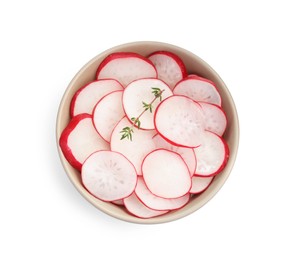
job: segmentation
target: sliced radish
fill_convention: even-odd
[[[105,141],[110,142],[111,134],[115,126],[124,116],[124,111],[122,105],[122,97],[123,91],[117,91],[109,93],[105,96],[98,102],[93,111],[93,122],[95,127],[97,131]]]
[[[193,194],[197,194],[203,192],[211,183],[214,177],[203,177],[193,176],[192,179],[192,186],[190,190],[190,193]]]
[[[190,175],[193,176],[195,172],[196,168],[196,157],[193,148],[180,147],[172,144],[168,142],[158,134],[156,134],[153,138],[153,140],[157,149],[159,148],[163,148],[177,153],[183,158],[189,169]]]
[[[124,127],[128,127],[132,128],[132,124],[124,117],[115,127],[111,136],[110,146],[112,151],[116,151],[121,153],[127,157],[131,161],[135,167],[137,171],[138,175],[142,175],[141,169],[141,165],[145,156],[156,148],[151,138],[157,133],[151,129],[151,131],[136,129],[138,128],[133,128],[132,141],[126,138],[121,140],[122,134],[121,132]]]
[[[147,187],[154,195],[165,198],[177,198],[185,195],[190,190],[191,186],[191,178],[188,167],[184,161],[181,156],[174,152],[163,149],[158,149],[153,151],[146,156],[142,164],[142,169],[143,177]]]
[[[70,113],[72,117],[79,114],[84,113],[92,114],[93,109],[96,104],[102,97],[111,92],[118,90],[123,90],[123,88],[121,84],[117,81],[113,79],[104,79],[106,80],[102,80],[94,81],[86,85],[78,90],[73,97],[70,106]]]
[[[229,155],[229,150],[228,146],[223,138],[222,138],[216,134],[206,130],[203,136],[203,140],[202,145],[194,149],[196,155],[197,161],[197,165],[195,175],[200,176],[213,176],[219,173],[223,169],[227,162]]]
[[[187,76],[186,68],[184,63],[183,62],[180,57],[173,53],[166,51],[158,51],[149,55],[148,57],[154,65],[155,66],[158,73],[158,78],[161,79],[169,85],[172,90],[177,82],[178,82]]]
[[[155,127],[158,132],[163,138],[172,143],[176,145],[187,147],[196,147],[200,145],[205,126],[204,115],[201,106],[196,102],[191,99],[184,96],[171,96],[160,103],[155,112],[154,121]]]
[[[155,210],[173,210],[181,208],[189,202],[190,197],[189,193],[181,197],[172,199],[168,199],[156,196],[148,189],[142,177],[139,177],[138,180],[137,185],[135,189],[135,192],[139,199],[148,207]]]
[[[221,103],[221,97],[214,83],[211,81],[207,79],[200,77],[196,75],[189,75],[189,76],[182,80],[183,81],[178,82],[174,89],[174,94],[177,95],[183,95],[188,97],[196,101],[202,101],[219,105],[220,107]]]
[[[165,214],[169,211],[164,211],[154,210],[149,208],[141,202],[138,198],[134,192],[132,195],[124,199],[124,204],[127,210],[132,214],[140,218],[149,218]]]
[[[227,119],[225,114],[221,107],[217,105],[209,103],[203,102],[199,102],[203,110],[204,115],[205,119],[205,129],[215,133],[220,136],[224,134],[226,127],[227,123]]]
[[[116,152],[108,151],[98,151],[90,155],[83,164],[81,171],[82,182],[88,191],[93,195],[99,199],[106,201],[112,201],[122,199],[132,194],[135,188],[137,181],[137,176],[136,171],[132,163],[121,154]]]
[[[173,94],[169,87],[162,81],[158,79],[153,79],[150,78],[146,79],[142,79],[136,80],[130,83],[125,89],[123,95],[123,106],[126,114],[130,122],[132,118],[136,118],[144,111],[143,102],[149,105],[152,101],[152,111],[147,111],[143,113],[139,120],[140,120],[140,129],[154,129],[154,113],[153,113],[160,102],[160,98],[155,98],[154,92],[153,88],[158,88],[163,91],[161,95],[162,99],[163,100],[170,96],[174,95]]]
[[[136,53],[126,52],[119,52],[111,54],[104,59],[98,67],[96,76],[98,80],[99,79],[112,78],[118,80],[123,86],[127,86],[131,82],[137,79],[150,77],[157,78],[157,72],[154,66],[151,61],[144,57]]]
[[[93,125],[92,120],[92,116],[88,114],[81,114],[72,118],[71,120],[62,133],[59,140],[60,147],[65,157],[70,164],[75,168],[79,170],[81,169],[82,164],[89,155],[95,151],[100,150],[106,150],[110,148],[108,143],[103,140],[97,133]]]

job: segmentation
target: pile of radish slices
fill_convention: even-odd
[[[145,57],[135,53],[124,52],[114,53],[106,57],[97,68],[96,80],[82,87],[76,92],[71,101],[70,110],[71,120],[61,134],[59,142],[61,150],[69,163],[81,173],[81,181],[90,194],[101,200],[113,203],[125,208],[127,212],[141,218],[149,218],[158,216],[183,207],[188,203],[191,197],[204,191],[211,183],[215,175],[221,172],[229,159],[229,149],[223,137],[227,124],[227,118],[221,106],[221,97],[214,83],[197,75],[188,75],[183,61],[176,54],[166,51],[157,51]]]

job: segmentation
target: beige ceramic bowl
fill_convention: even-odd
[[[97,208],[106,213],[121,220],[137,223],[162,223],[172,221],[188,215],[196,211],[211,199],[221,188],[227,179],[231,171],[235,161],[238,148],[239,136],[239,129],[238,118],[234,102],[225,84],[215,71],[205,62],[194,54],[186,50],[176,46],[159,42],[148,42],[137,42],[129,43],[112,48],[98,55],[88,62],[75,76],[67,88],[61,101],[57,118],[56,132],[57,142],[60,158],[64,168],[69,178],[80,193],[85,198]],[[82,184],[79,172],[69,165],[62,153],[58,144],[59,137],[70,120],[69,113],[70,101],[74,94],[79,88],[95,79],[96,70],[101,61],[109,54],[115,52],[135,52],[143,55],[147,55],[157,50],[164,50],[173,52],[181,57],[185,64],[189,73],[194,73],[211,80],[216,83],[222,98],[222,104],[227,116],[228,122],[228,126],[224,136],[230,148],[230,157],[227,165],[223,171],[215,177],[213,182],[205,192],[194,198],[184,207],[180,209],[159,217],[148,219],[141,219],[129,214],[122,208],[111,203],[103,202],[89,194]]]

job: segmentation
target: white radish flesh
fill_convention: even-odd
[[[155,127],[159,134],[165,139],[174,144],[179,146],[190,147],[196,147],[200,145],[205,126],[204,115],[201,106],[196,102],[184,96],[171,96],[160,103],[155,113],[154,119]]]
[[[153,137],[153,139],[154,143],[157,149],[160,148],[166,149],[177,153],[181,156],[187,165],[189,169],[190,175],[193,176],[195,172],[196,168],[196,157],[193,148],[180,147],[172,144],[167,141],[158,134]]]
[[[221,103],[221,97],[214,83],[211,81],[207,79],[200,77],[196,75],[189,75],[189,76],[182,80],[183,81],[178,82],[174,89],[174,94],[177,95],[183,95],[188,97],[196,101],[202,101],[219,105],[220,107]]]
[[[146,156],[142,164],[142,171],[144,180],[148,188],[154,195],[165,198],[177,198],[185,195],[190,190],[191,186],[191,178],[188,167],[184,161],[181,156],[176,153],[163,149],[159,149],[154,151],[153,151]]]
[[[132,118],[136,118],[141,115],[139,119],[140,121],[140,129],[154,129],[154,112],[156,108],[160,102],[160,98],[155,98],[152,88],[157,88],[163,91],[161,95],[161,99],[163,100],[170,96],[174,95],[167,85],[167,84],[162,81],[158,79],[148,79],[144,79],[136,80],[129,84],[125,89],[123,95],[123,106],[126,114],[130,122]],[[149,105],[152,101],[152,110],[147,110],[142,114],[143,110],[144,112],[143,102]]]
[[[205,119],[205,129],[215,133],[221,137],[224,133],[226,129],[227,123],[227,119],[225,114],[221,107],[217,105],[209,103],[203,102],[199,102],[203,110],[204,115]]]
[[[205,131],[205,135],[203,136],[203,140],[202,145],[194,149],[196,155],[197,161],[197,165],[195,175],[200,176],[213,176],[219,173],[223,169],[227,162],[229,155],[229,149],[224,139],[214,133],[209,131]]]
[[[153,217],[162,215],[167,213],[169,211],[164,211],[154,210],[149,208],[141,202],[138,198],[134,192],[132,195],[124,199],[124,204],[127,210],[132,214],[140,218],[144,218],[145,219]]]
[[[131,161],[135,167],[137,171],[138,175],[142,175],[141,169],[141,165],[145,156],[156,148],[151,138],[157,133],[152,130],[141,130],[134,127],[132,135],[132,141],[126,138],[121,140],[122,134],[121,132],[124,127],[128,127],[133,128],[132,124],[124,117],[115,127],[111,136],[110,146],[112,151],[116,151],[121,153],[127,157]]]
[[[115,126],[124,116],[124,111],[122,105],[122,97],[123,91],[117,91],[109,93],[105,96],[98,102],[93,111],[93,122],[95,127],[97,131],[105,141],[110,142],[111,134]]]
[[[108,151],[99,151],[90,155],[84,163],[82,167],[81,172],[82,181],[87,190],[93,195],[99,199],[106,201],[112,201],[122,199],[127,197],[132,194],[135,188],[137,181],[137,176],[136,171],[134,167],[130,161],[125,158],[122,154],[116,152]]]
[[[81,169],[82,164],[89,155],[94,152],[98,150],[106,150],[110,149],[109,144],[98,135],[93,125],[92,120],[92,116],[88,114],[81,114],[72,118],[69,123],[63,131],[61,135],[59,143],[64,155],[70,164],[75,168],[79,170]]]
[[[142,177],[139,177],[138,180],[137,185],[135,189],[135,192],[139,199],[148,207],[155,210],[173,210],[181,208],[189,202],[190,197],[189,192],[185,195],[178,198],[170,199],[159,197],[153,194],[147,187]]]
[[[93,109],[99,100],[107,94],[111,92],[119,90],[123,90],[123,88],[121,84],[117,81],[113,79],[104,79],[106,80],[102,80],[94,81],[86,85],[78,90],[73,97],[70,106],[70,110],[71,116],[74,116],[79,114],[84,113],[92,114]]]
[[[198,194],[204,191],[211,183],[214,177],[203,177],[193,176],[192,179],[192,186],[190,190],[190,193],[193,194]]]
[[[135,53],[124,52],[120,52],[111,54],[104,59],[98,67],[96,76],[98,80],[99,79],[112,78],[117,80],[125,87],[131,82],[137,79],[145,78],[149,77],[156,78],[157,76],[157,72],[154,66],[151,61],[144,57],[140,55]]]
[[[185,66],[183,62],[180,57],[179,58],[176,54],[166,51],[158,51],[149,55],[148,57],[154,65],[155,66],[158,73],[158,78],[162,80],[168,84],[171,89],[173,89],[176,83],[180,81],[182,79],[187,76],[187,74]]]

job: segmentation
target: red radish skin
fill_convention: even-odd
[[[209,131],[213,132],[220,136],[222,136],[224,133],[226,129],[227,123],[227,118],[225,113],[221,107],[215,104],[213,104],[205,102],[199,102],[200,106],[202,107],[205,119],[205,129]]]
[[[204,192],[209,186],[212,182],[214,177],[205,177],[193,176],[192,179],[192,186],[190,190],[190,193],[193,194],[198,194]]]
[[[167,83],[170,87],[172,89],[173,89],[177,82],[178,82],[187,76],[187,73],[186,68],[184,63],[181,59],[180,57],[173,53],[168,51],[156,51],[148,56],[148,57],[154,65],[158,73],[158,78],[162,80]]]
[[[143,56],[136,53],[128,52],[118,52],[109,55],[102,61],[97,70],[96,77],[98,79],[113,78],[117,80],[125,87],[131,82],[137,79],[150,77],[157,78],[157,72],[154,66],[150,60]]]
[[[196,75],[189,75],[189,76],[178,82],[175,87],[173,91],[175,95],[183,95],[188,97],[196,101],[202,101],[215,104],[221,106],[221,97],[215,84],[215,83],[207,79],[200,77]]]
[[[171,143],[175,145],[184,147],[193,148],[198,147],[201,143],[205,125],[204,116],[201,106],[196,102],[186,96],[174,95],[162,101],[157,108],[155,112],[154,118],[154,122],[155,128],[160,135],[166,140]]]
[[[209,131],[205,131],[205,135],[203,137],[203,142],[201,146],[194,149],[196,155],[197,161],[197,165],[196,169],[195,176],[206,177],[214,176],[218,174],[223,170],[226,165],[229,158],[229,148],[225,140],[221,137],[214,133]]]
[[[153,142],[154,142],[157,149],[162,148],[178,153],[183,159],[186,163],[189,169],[190,175],[193,176],[195,172],[197,163],[195,153],[193,148],[189,148],[177,146],[170,143],[163,138],[158,134],[156,134],[153,138]]]
[[[122,97],[123,91],[115,91],[108,94],[101,99],[96,105],[93,111],[93,123],[98,133],[105,141],[110,142],[111,134],[114,128],[117,124],[125,115],[122,105]]]
[[[168,211],[164,211],[154,210],[149,208],[141,202],[138,198],[134,192],[132,195],[124,199],[124,204],[128,212],[137,217],[146,219],[162,215],[168,213]]]
[[[99,150],[104,150],[110,148],[108,144],[98,135],[92,123],[92,116],[88,114],[79,114],[71,119],[71,120],[62,133],[59,140],[59,144],[64,156],[71,165],[78,170],[82,170],[81,169],[82,164],[87,157],[93,152]]]
[[[157,79],[149,78],[145,78],[147,79],[142,79],[136,80],[130,83],[125,89],[123,95],[123,106],[125,113],[131,123],[131,118],[137,118],[144,110],[142,102],[149,104],[154,100],[152,106],[153,112],[147,111],[140,116],[140,128],[146,130],[150,130],[154,129],[154,113],[153,113],[160,102],[160,98],[155,99],[154,93],[152,93],[152,88],[158,88],[163,91],[161,95],[162,99],[163,100],[170,96],[174,95],[173,94],[168,85],[161,80]]]
[[[119,206],[124,206],[124,202],[123,199],[118,199],[120,200],[115,200],[110,202],[112,203]]]
[[[181,156],[174,152],[163,149],[157,149],[148,154],[144,159],[142,165],[142,172],[144,180],[148,189],[156,196],[169,199],[178,198],[188,193],[191,187],[191,178],[190,173],[188,167],[184,161]]]
[[[181,197],[172,199],[168,199],[156,196],[148,189],[142,177],[138,177],[137,185],[135,189],[135,192],[140,201],[148,207],[155,210],[173,210],[181,208],[187,204],[189,202],[190,198],[190,194],[188,193],[185,195]]]
[[[70,108],[70,113],[71,117],[72,117],[79,114],[84,113],[92,114],[93,109],[99,100],[107,94],[111,93],[111,92],[119,90],[123,90],[123,86],[116,80],[112,79],[105,79],[101,80],[97,80],[90,83],[84,86],[77,91],[74,95],[71,101]]]
[[[137,174],[135,169],[133,165],[126,157],[119,153],[111,151],[99,151],[91,154],[85,161],[82,166],[81,173],[82,182],[85,187],[92,195],[101,200],[109,202],[126,198],[132,194],[136,186],[137,180]]]
[[[133,127],[134,132],[132,135],[132,141],[126,138],[121,140],[122,133],[119,132],[125,127],[132,127],[132,124],[124,117],[115,127],[112,133],[110,143],[111,150],[119,152],[126,156],[134,165],[137,171],[138,175],[142,175],[141,166],[142,162],[146,155],[155,149],[155,146],[151,138],[157,133],[152,130],[141,130]]]

